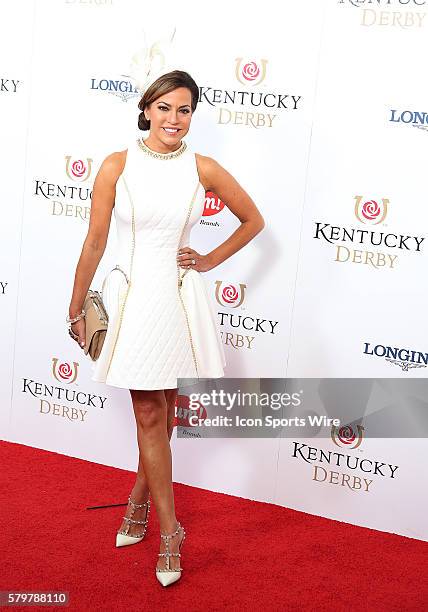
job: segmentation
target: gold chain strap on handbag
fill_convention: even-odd
[[[112,271],[117,270],[124,274],[127,284],[127,290],[124,302],[125,302],[130,288],[133,262],[135,247],[135,222],[134,207],[123,172],[121,176],[123,180],[130,199],[132,212],[132,244],[130,264],[129,278],[118,264],[108,273],[104,279],[101,292],[89,289],[83,307],[85,311],[86,328],[84,353],[89,355],[93,361],[97,360],[101,352],[107,331],[108,323],[108,315],[103,300],[102,296],[107,278]],[[121,324],[124,304],[121,310],[120,322]]]

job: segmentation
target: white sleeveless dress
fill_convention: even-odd
[[[184,140],[176,152],[164,154],[155,153],[135,137],[129,145],[124,170],[117,184],[114,210],[118,241],[116,262],[131,281],[128,286],[125,274],[118,270],[111,271],[106,277],[102,293],[109,319],[107,332],[100,356],[92,365],[92,380],[121,388],[149,390],[177,388],[177,378],[218,378],[224,376],[225,354],[217,326],[213,299],[206,289],[203,273],[178,267],[176,259],[178,248],[189,245],[190,230],[203,215],[205,190],[199,180],[195,154]],[[135,235],[134,254],[131,262],[133,239],[131,202],[133,203]]]

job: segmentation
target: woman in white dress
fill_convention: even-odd
[[[172,480],[172,462],[170,444],[174,421],[178,378],[216,378],[224,375],[224,353],[216,325],[214,309],[200,273],[211,270],[238,251],[263,229],[264,221],[254,202],[234,178],[213,159],[193,152],[184,139],[199,99],[199,88],[187,72],[176,70],[159,76],[145,91],[139,103],[139,129],[151,131],[146,139],[134,139],[126,150],[110,154],[103,162],[94,182],[89,228],[77,266],[69,311],[70,333],[83,349],[85,342],[85,319],[82,310],[84,300],[106,246],[113,208],[118,234],[117,264],[121,270],[114,270],[107,276],[103,296],[109,317],[108,331],[100,355],[93,368],[93,380],[130,390],[137,429],[139,461],[135,484],[129,496],[127,509],[121,526],[116,535],[116,546],[138,543],[144,538],[152,497],[159,518],[161,538],[156,574],[160,584],[167,586],[181,577],[180,550],[185,533],[175,514]],[[208,190],[214,192],[242,223],[226,241],[207,254],[200,254],[188,245],[190,230],[203,214],[205,194]]]

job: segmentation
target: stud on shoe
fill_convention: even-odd
[[[177,528],[175,532],[171,534],[159,534],[165,543],[166,552],[157,554],[160,557],[165,557],[165,568],[156,568],[156,575],[158,580],[163,586],[167,586],[179,580],[181,576],[182,568],[180,567],[173,569],[170,568],[170,557],[176,557],[181,558],[180,550],[185,537],[185,530],[178,521],[177,524]],[[179,534],[181,529],[183,533],[183,537],[179,545],[179,553],[172,553],[169,548],[170,540]]]
[[[150,510],[150,499],[146,502],[141,504],[137,504],[128,497],[128,503],[131,507],[130,517],[124,516],[123,517],[127,524],[124,530],[118,530],[116,537],[116,547],[131,545],[141,542],[145,535],[147,527]],[[145,520],[135,520],[132,518],[136,509],[142,508],[146,507]],[[129,533],[132,524],[139,524],[144,525],[143,532],[137,535],[133,535]]]

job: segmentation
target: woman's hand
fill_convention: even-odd
[[[80,348],[84,348],[85,344],[86,330],[86,326],[85,319],[83,318],[76,322],[71,325],[71,332],[69,332],[70,337],[72,337],[79,344]]]
[[[194,269],[200,272],[206,272],[214,267],[209,254],[203,256],[193,249],[187,246],[182,248],[178,251],[177,258],[177,262],[181,268],[188,269]]]

